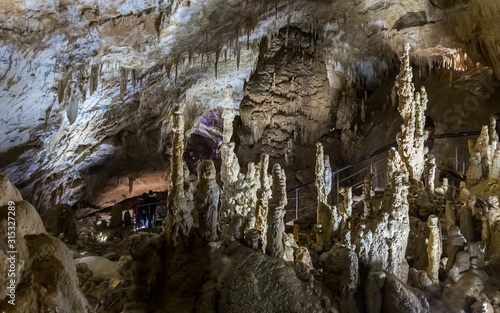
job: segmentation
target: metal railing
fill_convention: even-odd
[[[387,180],[385,176],[387,170],[379,171],[378,164],[384,162],[387,164],[387,157],[375,161],[376,158],[388,151],[393,147],[398,147],[395,141],[387,145],[376,150],[372,153],[359,158],[347,165],[336,169],[332,171],[332,187],[331,194],[333,198],[331,203],[335,204],[340,203],[340,191],[341,187],[351,187],[354,189],[362,188],[366,174],[370,173],[374,175],[373,178],[372,191],[376,191],[381,185],[384,189],[387,184]],[[287,194],[294,192],[296,197],[289,197],[288,200],[295,200],[295,210],[287,210],[287,212],[295,212],[295,220],[299,218],[301,212],[311,205],[300,208],[299,198],[299,190],[309,186],[315,183],[315,181],[311,181],[287,190]],[[461,138],[480,135],[480,131],[470,131],[465,132],[442,134],[434,136],[435,140],[451,138]],[[457,173],[461,172],[462,175],[465,175],[467,167],[467,161],[459,161],[458,156],[458,149],[456,146],[454,159],[445,159],[440,161],[451,161]],[[340,178],[348,170],[365,162],[367,163],[361,169],[357,169],[356,172],[345,177]]]
[[[159,211],[165,211],[165,214],[167,208],[166,201],[158,201],[160,202],[148,203],[142,204],[132,209],[132,219],[134,230],[141,228],[149,228],[153,227],[156,222],[165,219],[158,215]],[[136,216],[136,209],[138,209],[144,213],[147,213],[146,216]],[[147,221],[147,227],[141,223],[138,223],[142,221]],[[147,207],[147,212],[141,210],[142,207]],[[155,209],[153,213],[151,211],[154,205]],[[162,208],[159,210],[157,209]]]

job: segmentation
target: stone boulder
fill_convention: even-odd
[[[20,193],[16,187],[14,187],[7,177],[0,173],[0,206],[4,206],[8,204],[9,201],[17,202],[22,200],[22,198]]]

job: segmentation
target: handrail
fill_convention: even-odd
[[[397,140],[391,143],[376,150],[370,154],[361,157],[355,160],[348,165],[332,170],[332,174],[334,175],[362,162],[368,160],[385,152],[389,150],[393,147],[397,147]],[[463,137],[472,136],[476,136],[480,135],[481,131],[468,131],[466,132],[451,133],[436,135],[435,134],[434,139],[441,139]],[[287,190],[287,193],[291,192],[309,185],[315,182],[314,180],[309,182],[305,183],[293,188]]]
[[[151,203],[147,203],[139,205],[136,207],[141,207],[146,206],[160,204],[165,204],[168,202],[164,201],[160,201],[160,202]]]

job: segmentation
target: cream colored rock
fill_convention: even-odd
[[[183,113],[180,107],[177,107],[174,112],[173,117],[172,153],[171,160],[171,186],[169,191],[168,206],[168,212],[166,220],[165,231],[167,238],[176,245],[179,244],[179,237],[187,237],[193,224],[193,218],[188,206],[184,191],[184,164],[183,160],[184,146],[184,124]]]
[[[434,184],[435,179],[436,165],[436,161],[433,155],[430,156],[430,157],[426,159],[425,164],[424,174],[425,182],[425,186],[426,190],[432,193],[434,192],[435,186],[435,182]]]
[[[283,237],[285,230],[285,223],[284,219],[286,212],[285,207],[287,203],[286,182],[285,172],[277,162],[273,167],[272,174],[273,172],[273,182],[272,193],[273,195],[269,203],[269,212],[267,217],[268,221],[267,222],[268,226],[266,252],[270,255],[277,258],[283,258],[284,254]]]
[[[268,155],[262,155],[261,160],[259,164],[260,180],[260,184],[261,186],[257,192],[256,216],[256,220],[255,229],[261,232],[262,242],[262,248],[264,252],[266,251],[267,239],[267,232],[268,228],[267,219],[269,207],[269,200],[272,196],[271,183],[268,175],[269,157]]]
[[[429,237],[427,248],[428,262],[427,273],[430,279],[435,283],[439,282],[439,270],[442,252],[442,242],[441,233],[439,225],[439,221],[437,216],[432,215],[428,217]]]
[[[8,204],[9,202],[10,201],[17,202],[22,200],[21,194],[15,186],[13,186],[9,179],[1,173],[0,174],[0,206],[4,206]]]
[[[470,186],[474,186],[478,184],[483,176],[483,168],[481,160],[482,160],[480,152],[472,152],[470,158],[469,163],[469,167],[467,173],[467,185]]]
[[[410,180],[415,181],[419,181],[424,171],[424,154],[425,156],[424,142],[427,138],[426,132],[424,131],[425,117],[424,113],[427,106],[427,95],[424,87],[422,87],[420,93],[415,93],[415,89],[412,81],[413,77],[409,54],[410,45],[406,44],[404,48],[404,52],[400,59],[401,61],[400,72],[396,79],[397,92],[399,96],[399,102],[398,109],[404,121],[401,132],[397,134],[397,139],[400,155],[403,161],[407,165]]]
[[[326,243],[330,243],[334,234],[338,229],[338,222],[334,221],[335,217],[334,209],[327,202],[328,195],[331,189],[331,170],[328,156],[325,157],[323,147],[321,143],[316,143],[316,164],[315,171],[316,177],[315,184],[317,192],[317,200],[316,219],[317,223],[315,227],[317,238],[317,242],[321,244]]]

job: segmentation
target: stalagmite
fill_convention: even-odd
[[[343,196],[343,200],[341,204],[339,206],[340,210],[340,214],[344,217],[343,218],[344,223],[352,214],[353,197],[352,196],[352,188],[350,187],[341,187],[339,193]]]
[[[220,189],[216,181],[216,170],[212,160],[203,160],[198,167],[198,187],[196,195],[196,207],[199,213],[199,228],[201,234],[206,241],[217,241],[218,204],[219,204]]]
[[[191,229],[193,223],[193,219],[186,200],[184,190],[184,164],[183,160],[184,146],[184,124],[183,113],[180,107],[176,107],[173,113],[173,126],[172,145],[171,168],[171,176],[170,178],[171,186],[169,190],[168,207],[168,211],[165,228],[167,239],[176,245],[179,243],[178,238],[180,236],[187,237]]]
[[[389,167],[388,171],[391,173],[392,180],[390,184],[389,195],[387,199],[385,199],[386,203],[385,207],[389,216],[388,243],[388,263],[387,270],[395,275],[400,279],[406,283],[408,275],[408,264],[405,257],[408,240],[409,230],[410,232],[409,217],[408,188],[408,177],[405,172],[401,172],[397,169],[403,167],[396,150],[390,156],[388,163]]]
[[[267,220],[269,204],[269,199],[271,198],[272,192],[268,175],[269,157],[267,154],[261,155],[261,160],[259,164],[260,180],[261,185],[257,193],[256,216],[256,223],[255,228],[261,233],[262,241],[262,249],[265,253],[267,242],[267,228],[268,230]]]
[[[427,105],[427,96],[424,87],[422,87],[420,93],[416,93],[412,81],[413,76],[410,64],[409,51],[410,45],[406,44],[404,48],[404,53],[401,58],[401,63],[400,72],[396,79],[397,92],[399,97],[399,102],[398,109],[404,121],[401,132],[397,134],[398,149],[401,157],[408,169],[409,177],[411,181],[419,181],[424,171],[424,158],[425,152],[424,145],[427,135],[424,129],[425,115],[424,115]]]
[[[490,183],[494,183],[500,180],[500,149],[494,152],[494,155],[492,159],[492,162],[489,168],[489,171],[488,175]]]
[[[233,102],[233,90],[231,85],[228,85],[224,91],[224,104],[222,116],[224,122],[223,131],[223,142],[221,146],[221,158],[222,162],[221,169],[221,179],[223,183],[223,199],[221,208],[220,221],[223,223],[229,223],[231,214],[234,214],[235,192],[236,194],[235,185],[238,179],[240,169],[238,159],[234,152],[235,144],[230,142],[233,132],[233,124],[235,113]]]
[[[432,215],[428,219],[428,226],[430,231],[428,243],[427,248],[428,262],[427,273],[430,279],[435,283],[439,282],[439,269],[442,252],[441,232],[440,232],[438,216]]]
[[[462,234],[468,243],[474,241],[474,233],[473,229],[471,215],[472,217],[472,211],[475,205],[476,201],[476,196],[469,196],[466,202],[459,210],[459,227]]]
[[[332,223],[332,207],[327,204],[327,196],[331,189],[331,168],[330,168],[328,156],[325,157],[323,147],[321,143],[316,144],[317,149],[316,154],[316,165],[315,169],[316,179],[315,184],[317,191],[317,222],[316,226],[317,238],[317,243],[327,243],[331,242],[333,234],[337,229],[334,229],[336,223]]]
[[[471,154],[469,163],[469,167],[467,173],[467,185],[469,186],[473,186],[477,185],[480,181],[483,175],[483,167],[481,163],[481,153],[479,152],[475,152]]]
[[[363,187],[363,195],[364,211],[363,216],[366,216],[370,214],[372,206],[373,206],[371,192],[373,188],[373,179],[374,175],[370,173],[368,173],[365,177]]]
[[[435,178],[436,164],[434,156],[430,156],[430,157],[426,159],[425,166],[424,174],[425,182],[425,186],[426,190],[432,193],[434,192],[435,186],[435,182],[434,184]]]
[[[268,224],[267,241],[266,251],[271,256],[279,258],[283,258],[284,251],[283,242],[283,234],[285,230],[285,223],[284,219],[286,212],[285,207],[287,203],[286,184],[286,178],[284,169],[281,169],[280,165],[276,163],[273,167],[273,180],[272,197],[269,204]]]

